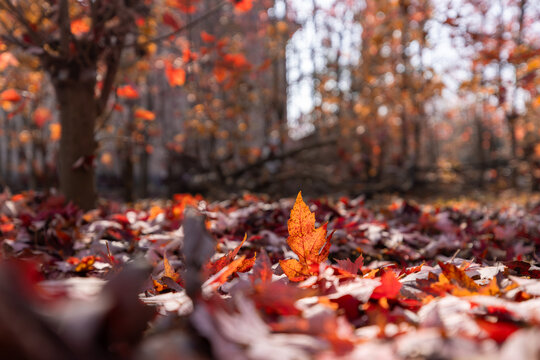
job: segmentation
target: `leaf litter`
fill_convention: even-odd
[[[347,359],[351,358],[406,359],[416,358],[535,359],[540,349],[540,271],[537,246],[540,241],[540,206],[473,207],[468,204],[440,205],[418,205],[402,201],[374,209],[361,199],[315,200],[305,203],[300,193],[294,201],[269,202],[252,194],[210,204],[200,197],[179,194],[167,203],[136,204],[132,207],[104,202],[98,209],[85,213],[53,196],[47,197],[29,192],[13,196],[6,193],[0,195],[0,229],[2,236],[0,278],[0,347],[9,358],[48,359],[164,359],[172,357],[182,359]],[[39,352],[27,344],[41,344]]]

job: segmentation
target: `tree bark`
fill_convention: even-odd
[[[67,199],[85,210],[92,209],[95,205],[97,197],[94,176],[93,159],[97,146],[94,136],[94,129],[97,116],[97,109],[95,97],[95,90],[96,80],[95,72],[84,78],[70,76],[65,79],[53,79],[56,95],[58,101],[62,133],[58,158],[58,166],[60,190]]]

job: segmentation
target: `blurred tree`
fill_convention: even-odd
[[[127,51],[138,57],[143,56],[153,49],[155,41],[160,41],[176,35],[191,25],[181,26],[174,22],[173,12],[186,13],[195,12],[198,1],[171,0],[163,1],[129,0],[107,1],[100,0],[88,1],[60,0],[56,1],[0,0],[0,37],[5,44],[37,57],[43,70],[48,74],[54,87],[58,106],[62,133],[59,154],[59,172],[60,190],[68,199],[87,210],[95,205],[96,195],[93,164],[96,148],[94,133],[97,119],[105,114],[110,96],[113,91],[122,56]],[[174,31],[159,36],[149,37],[161,22],[174,25]],[[251,7],[251,0],[234,0],[234,5],[243,12]],[[227,2],[221,2],[207,12],[221,8]]]

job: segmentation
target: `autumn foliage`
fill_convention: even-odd
[[[205,358],[355,358],[359,356],[392,358],[423,357],[503,357],[511,351],[526,359],[537,352],[538,320],[536,312],[540,272],[535,264],[540,199],[525,205],[488,209],[477,204],[461,202],[419,205],[403,201],[375,205],[360,198],[316,199],[305,203],[302,196],[273,203],[253,195],[234,198],[228,203],[206,202],[203,198],[179,193],[168,203],[138,204],[133,208],[111,203],[85,213],[57,198],[28,193],[11,196],[3,193],[0,220],[3,250],[0,265],[0,304],[11,310],[0,314],[0,329],[8,335],[23,318],[26,324],[45,324],[25,334],[24,340],[13,335],[0,339],[5,354],[21,354],[42,359],[23,344],[37,336],[50,345],[42,354],[61,358],[82,355],[132,358],[136,352],[145,358],[165,359],[172,355]],[[77,341],[60,329],[75,329],[85,341]],[[80,307],[95,325],[88,327],[79,314]],[[186,342],[186,347],[177,348],[171,336]],[[203,338],[211,345],[210,349],[199,341]],[[19,300],[16,306],[10,299],[15,295]],[[206,219],[193,206],[206,213]],[[460,346],[444,346],[449,342]],[[268,346],[275,348],[269,355]]]
[[[150,359],[535,359],[540,353],[540,196],[540,48],[540,6],[531,0],[362,0],[221,0],[58,0],[54,1],[0,0],[0,315],[0,359]]]

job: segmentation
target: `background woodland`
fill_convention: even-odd
[[[4,75],[0,78],[0,171],[2,184],[17,192],[24,189],[50,189],[66,181],[74,183],[71,193],[90,188],[94,180],[100,195],[125,200],[185,192],[196,192],[219,197],[241,189],[287,196],[296,192],[300,182],[307,193],[406,191],[430,185],[435,189],[482,187],[538,189],[540,185],[540,21],[540,4],[529,0],[474,0],[452,1],[409,0],[321,1],[268,0],[252,1],[175,0],[151,1],[5,1],[0,1],[0,69]],[[63,180],[57,164],[63,163],[89,180]],[[72,80],[78,85],[91,70],[89,89],[74,95]],[[82,138],[91,140],[80,155],[68,148],[80,146]],[[62,114],[69,112],[69,129],[61,122]],[[76,142],[62,145],[61,133]]]

